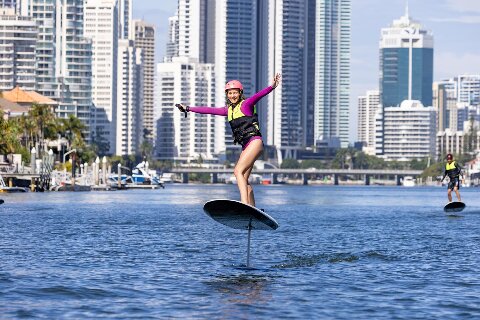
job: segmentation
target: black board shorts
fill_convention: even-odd
[[[456,178],[451,178],[449,183],[448,185],[448,189],[453,190],[456,186],[458,191],[460,188],[460,181],[459,177],[454,177]]]

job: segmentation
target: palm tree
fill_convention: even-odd
[[[48,132],[52,133],[52,129],[55,125],[55,116],[50,106],[46,105],[33,104],[29,112],[29,116],[31,117],[34,122],[36,126],[36,141],[41,145],[43,145],[45,138],[51,138],[45,134]]]
[[[3,112],[0,115],[0,130],[2,138],[0,141],[0,153],[3,154],[13,153],[21,148],[21,144],[18,138],[21,132],[20,128],[15,121],[11,120],[5,120],[3,117]]]
[[[79,139],[83,138],[82,132],[87,127],[76,117],[71,115],[66,119],[59,119],[58,130],[60,134],[66,138],[70,146],[72,146],[73,142],[78,143]]]

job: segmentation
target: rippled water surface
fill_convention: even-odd
[[[238,198],[236,187],[221,185],[169,185],[163,190],[69,193],[33,193],[0,195],[6,202],[0,206],[0,318],[42,318],[47,319],[114,318],[263,319],[310,319],[323,318],[346,319],[398,318],[407,319],[470,319],[480,317],[480,199],[477,188],[461,189],[467,207],[462,213],[448,216],[442,212],[447,197],[445,188],[285,186],[256,186],[257,205],[276,219],[281,226],[275,231],[252,231],[251,268],[246,268],[247,231],[230,229],[210,219],[202,210],[203,203],[214,198]]]

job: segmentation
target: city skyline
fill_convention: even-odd
[[[410,16],[422,23],[426,29],[431,30],[435,38],[434,49],[434,81],[466,73],[473,74],[480,74],[480,48],[475,41],[475,26],[480,24],[480,2],[473,0],[426,0],[420,1],[408,1]],[[379,60],[379,51],[378,47],[381,29],[389,26],[393,20],[400,18],[405,12],[407,1],[403,0],[392,0],[386,5],[380,0],[357,0],[352,2],[352,39],[350,109],[351,113],[350,130],[350,142],[356,141],[357,117],[357,97],[363,95],[368,90],[378,89]],[[133,16],[154,23],[157,29],[156,62],[160,62],[165,53],[168,30],[168,18],[174,15],[177,7],[177,0],[166,0],[159,3],[152,0],[133,1]]]

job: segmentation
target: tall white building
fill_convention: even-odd
[[[107,141],[109,145],[109,150],[101,150],[109,154],[116,154],[117,133],[116,129],[117,107],[117,62],[118,42],[119,26],[117,0],[87,0],[84,11],[84,24],[85,28],[84,35],[92,40],[92,95],[94,106],[94,120],[92,126],[92,141],[99,140]]]
[[[460,75],[453,78],[441,80],[433,83],[433,104],[436,108],[438,115],[438,130],[443,131],[447,128],[453,131],[463,130],[463,123],[469,120],[472,115],[478,121],[480,116],[476,110],[480,104],[480,75]]]
[[[129,155],[134,154],[138,151],[139,143],[139,131],[141,127],[141,118],[142,104],[143,100],[141,95],[144,90],[142,90],[143,64],[142,66],[142,49],[136,47],[134,40],[121,39],[118,46],[117,71],[117,77],[119,85],[117,92],[117,103],[116,124],[116,155]]]
[[[326,143],[331,146],[347,147],[349,139],[349,102],[350,80],[350,51],[351,43],[350,39],[351,21],[351,5],[350,0],[340,0],[336,1],[324,0],[317,0],[316,5],[316,28],[315,35],[316,39],[315,52],[315,77],[314,128],[314,135],[315,143]]]
[[[131,33],[132,25],[131,26],[132,20],[132,10],[133,12],[132,4],[133,0],[117,0],[118,2],[118,9],[119,31],[119,35],[120,39],[128,39]]]
[[[15,8],[16,4],[17,1],[15,0],[0,0],[0,8]]]
[[[470,105],[480,105],[480,75],[460,75],[454,78],[454,79],[457,84],[456,87],[457,91],[457,101],[462,103],[466,103]]]
[[[141,115],[138,119],[140,122],[139,131],[137,135],[148,140],[148,141],[153,142],[154,136],[154,92],[155,70],[155,26],[140,20],[132,20],[131,37],[129,37],[135,41],[135,47],[141,49],[143,57],[142,56],[143,75],[139,82],[143,86],[142,93],[143,101],[142,106]]]
[[[85,140],[90,141],[90,128],[92,101],[91,83],[92,73],[92,59],[91,55],[92,49],[91,41],[84,37],[83,23],[84,0],[21,0],[21,15],[29,15],[36,21],[39,29],[37,41],[36,60],[37,91],[41,94],[59,102],[56,112],[57,116],[63,118],[74,115],[87,127],[84,133]]]
[[[377,137],[381,137],[383,140],[379,146],[383,147],[383,150],[377,149],[376,154],[388,160],[407,161],[414,159],[420,159],[430,157],[435,157],[436,137],[436,116],[434,107],[424,107],[420,101],[416,100],[404,100],[400,106],[388,107],[383,109],[383,116],[377,117],[377,121],[381,122],[383,126],[377,126],[377,130],[383,130],[383,134],[378,134]],[[376,115],[382,115],[380,108]]]
[[[30,17],[16,15],[14,8],[2,8],[0,4],[0,55],[1,59],[0,76],[0,91],[10,90],[18,86],[24,90],[36,90],[36,74],[35,70],[37,38],[38,29],[35,21]]]
[[[171,61],[172,57],[176,57],[180,55],[178,50],[179,44],[179,34],[178,15],[178,11],[175,16],[169,17],[168,40],[166,46],[166,53],[164,58],[164,62],[167,62]]]
[[[463,131],[453,131],[447,128],[447,129],[437,132],[436,139],[436,153],[437,157],[443,160],[448,153],[455,154],[464,154],[464,145],[465,135]]]
[[[203,15],[208,15],[206,11],[210,0],[180,0],[178,10],[178,21],[170,18],[170,42],[171,54],[177,50],[178,56],[166,57],[165,62],[157,65],[155,96],[156,155],[163,159],[179,159],[187,161],[194,161],[200,156],[205,160],[217,159],[217,155],[224,150],[224,131],[226,118],[190,113],[187,119],[174,107],[175,103],[181,103],[194,106],[215,106],[215,74],[213,64],[203,63],[206,55],[201,44],[205,37],[204,33],[206,20]],[[223,101],[219,106],[225,105]]]
[[[375,117],[378,109],[381,108],[379,90],[371,90],[366,92],[366,95],[358,97],[358,141],[363,142],[363,151],[370,155],[375,155]]]
[[[200,18],[201,14],[200,7],[200,3],[205,0],[178,0],[178,23],[179,36],[178,40],[179,44],[179,49],[178,56],[185,57],[189,57],[199,59],[200,53]]]
[[[215,160],[217,156],[215,148],[215,142],[218,137],[216,127],[225,121],[224,117],[200,114],[189,112],[187,118],[174,107],[175,103],[194,106],[213,106],[215,94],[213,64],[200,64],[187,57],[173,57],[171,62],[157,63],[156,102],[156,156],[161,159],[172,159],[186,161],[196,161],[200,157],[204,160]]]

